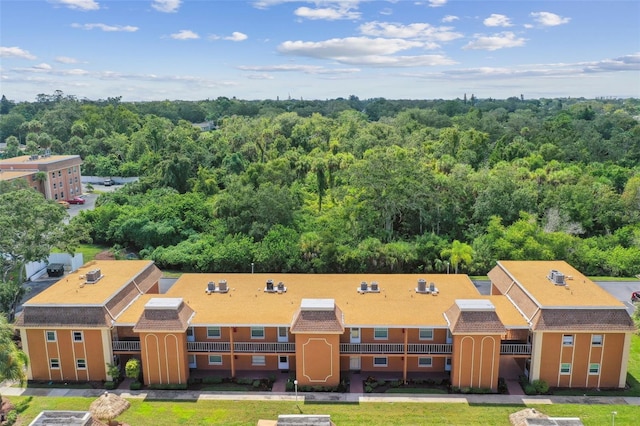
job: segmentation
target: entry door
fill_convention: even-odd
[[[188,355],[188,359],[189,367],[190,369],[194,369],[197,368],[196,355]]]
[[[186,335],[187,339],[188,342],[192,342],[195,341],[194,331],[192,327],[188,327],[186,331]]]
[[[451,371],[452,363],[452,359],[451,357],[447,357],[445,363],[445,371]]]
[[[278,327],[278,342],[288,342],[288,327]]]
[[[353,371],[360,371],[361,369],[361,358],[358,356],[352,356],[354,357],[350,357],[350,370]]]
[[[350,331],[350,343],[360,343],[361,341],[360,332],[360,328],[351,328]]]
[[[289,357],[287,356],[278,356],[278,369],[281,370],[288,370],[289,368]]]

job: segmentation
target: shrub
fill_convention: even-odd
[[[16,410],[12,410],[7,413],[6,420],[3,424],[7,426],[13,426],[16,422],[18,418],[18,411]]]
[[[113,381],[106,381],[104,384],[105,389],[108,390],[112,390],[116,388],[116,383]]]
[[[498,393],[503,394],[507,394],[508,392],[508,387],[505,379],[501,377],[499,377],[498,380]]]
[[[526,386],[525,384],[524,390],[527,395],[534,395],[537,393],[535,387],[531,384],[527,384]]]
[[[113,382],[118,382],[121,376],[121,372],[119,367],[120,366],[109,363],[107,363],[108,370],[107,371],[109,376],[111,376]]]
[[[223,382],[223,378],[218,376],[207,376],[209,377],[205,377],[202,379],[202,383],[207,384],[220,384]]]
[[[369,385],[366,385],[364,391],[365,389],[365,393],[372,393],[373,391],[373,387]]]
[[[131,390],[140,390],[142,387],[142,383],[138,381],[135,381],[130,383],[129,388]]]
[[[248,378],[240,378],[236,379],[236,381],[237,384],[246,385],[252,385],[254,379]]]
[[[378,386],[384,386],[388,383],[384,380],[378,380],[377,383]]]
[[[288,381],[285,386],[285,390],[288,391],[293,391],[294,389],[294,383],[290,381]]]
[[[533,380],[532,384],[537,394],[544,394],[548,393],[549,389],[549,386],[547,382],[543,380]]]
[[[125,373],[126,377],[138,381],[140,376],[141,370],[141,365],[140,361],[136,358],[130,358],[125,365]]]
[[[261,385],[261,381],[257,379],[255,380],[253,380],[252,384],[253,388],[259,388]]]
[[[276,375],[274,374],[270,374],[268,377],[268,381],[271,383],[275,382],[276,380]]]

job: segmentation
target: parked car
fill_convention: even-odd
[[[64,200],[60,200],[56,202],[58,203],[58,204],[67,209],[70,208],[70,203]]]
[[[86,200],[84,198],[77,196],[67,200],[68,203],[71,204],[85,204]]]
[[[634,302],[640,302],[640,291],[633,291],[631,295],[631,301]]]
[[[114,181],[110,178],[106,179],[105,179],[103,183],[106,186],[110,186],[114,184]]]

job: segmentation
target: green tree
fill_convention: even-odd
[[[0,383],[5,380],[24,382],[26,380],[25,369],[29,362],[27,355],[17,347],[13,339],[14,333],[13,327],[4,315],[0,313]],[[0,401],[2,401],[2,395],[0,395]]]
[[[450,248],[445,249],[441,252],[441,256],[449,259],[454,270],[454,273],[458,274],[458,268],[460,264],[464,264],[470,266],[472,262],[473,258],[473,249],[470,245],[461,242],[457,240],[454,240]]]

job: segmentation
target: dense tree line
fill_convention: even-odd
[[[372,99],[245,101],[224,98],[195,102],[124,103],[118,98],[96,101],[81,100],[59,93],[39,96],[36,102],[15,104],[3,98],[0,131],[8,146],[7,155],[17,155],[21,145],[31,152],[49,148],[55,153],[78,154],[84,158],[83,173],[110,176],[140,176],[139,182],[100,197],[98,207],[76,219],[91,227],[94,241],[136,250],[164,267],[195,271],[249,271],[253,262],[257,271],[347,272],[407,272],[457,270],[484,274],[499,259],[565,259],[588,274],[640,274],[640,100],[549,99],[527,100],[523,98],[413,101]],[[209,120],[215,129],[203,132],[191,123]]]

